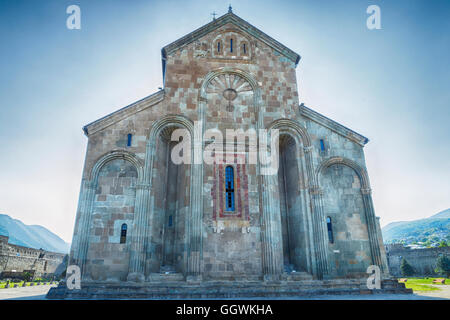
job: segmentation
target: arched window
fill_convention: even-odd
[[[234,197],[234,170],[232,166],[227,166],[225,172],[225,181],[226,201],[226,210],[229,211],[233,211],[235,210]]]
[[[217,43],[217,53],[220,53],[221,51],[221,43],[219,40]]]
[[[246,48],[246,44],[244,42],[242,46],[243,52],[244,56],[247,52]]]
[[[130,147],[132,143],[132,135],[130,132],[127,137],[127,146]]]
[[[127,229],[127,224],[122,224],[121,228],[120,243],[122,244],[126,243]]]
[[[320,149],[321,151],[325,151],[325,143],[323,139],[320,139]]]
[[[330,217],[328,217],[326,218],[327,226],[329,241],[330,243],[334,243],[332,227],[332,222]]]
[[[230,52],[233,52],[233,38],[231,38],[230,41]]]

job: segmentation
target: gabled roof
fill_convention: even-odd
[[[148,96],[129,105],[122,108],[103,117],[84,126],[83,130],[86,136],[88,136],[91,134],[103,129],[136,113],[154,105],[160,102],[164,99],[164,90],[161,90]]]
[[[238,28],[261,41],[288,58],[297,65],[301,57],[296,53],[249,23],[236,15],[229,9],[229,12],[194,31],[177,40],[162,48],[163,65],[164,67],[164,60],[168,54],[169,54],[188,44],[193,42],[220,27],[228,23],[232,23]]]
[[[364,146],[369,140],[369,139],[354,131],[323,115],[307,107],[302,103],[299,107],[301,115],[321,125],[326,127],[331,130],[355,142],[362,146]]]

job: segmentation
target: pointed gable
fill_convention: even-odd
[[[216,19],[194,31],[177,40],[162,48],[163,78],[165,74],[165,61],[167,56],[181,48],[191,43],[227,24],[232,24],[241,31],[263,42],[267,45],[293,62],[297,65],[301,57],[296,53],[249,23],[231,12],[228,13]]]

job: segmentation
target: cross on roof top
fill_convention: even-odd
[[[210,14],[213,16],[213,20],[217,19],[216,18],[216,14],[217,15],[214,10],[213,13]]]

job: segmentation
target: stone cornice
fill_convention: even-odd
[[[101,118],[84,126],[83,130],[86,136],[88,136],[105,128],[111,125],[147,108],[155,105],[164,100],[164,89],[157,92],[140,100],[120,109]]]
[[[342,125],[305,106],[303,103],[299,107],[301,115],[317,123],[326,127],[331,130],[360,145],[363,146],[369,141],[369,139]]]
[[[254,37],[263,42],[275,50],[287,57],[297,65],[301,57],[293,51],[244,20],[233,13],[227,13],[181,38],[169,44],[162,49],[163,57],[174,52],[180,48],[202,37],[220,27],[230,22],[244,32]]]

